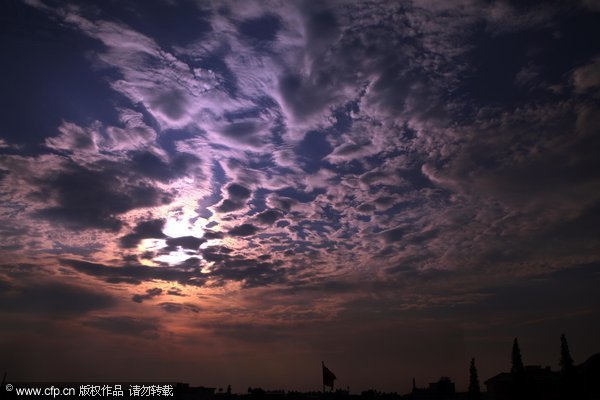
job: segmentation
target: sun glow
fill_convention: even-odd
[[[198,218],[194,218],[197,216],[190,216],[185,215],[178,217],[169,217],[166,222],[163,231],[164,234],[170,237],[175,237],[190,236],[201,237],[204,232],[202,228],[202,221]]]
[[[168,254],[164,254],[153,258],[156,262],[166,263],[170,265],[174,265],[179,264],[183,262],[189,258],[195,255],[183,250],[178,247],[178,250],[169,252]]]
[[[185,249],[180,246],[168,248],[167,239],[143,239],[138,246],[138,252],[141,254],[146,254],[147,258],[142,258],[141,263],[148,266],[157,266],[161,264],[175,265],[179,264],[192,257],[202,258],[197,250],[216,245],[222,242],[222,239],[210,239],[200,245],[199,249]],[[199,217],[195,211],[188,208],[184,208],[169,213],[162,231],[168,238],[193,237],[202,238],[205,232],[204,228],[209,221]]]

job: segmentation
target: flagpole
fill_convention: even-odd
[[[322,380],[322,392],[324,396],[325,393],[325,382],[323,378]],[[323,376],[324,367],[324,363],[322,360],[322,374]]]

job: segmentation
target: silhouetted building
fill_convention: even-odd
[[[576,382],[581,392],[581,398],[588,400],[592,399],[596,400],[600,399],[600,353],[590,356],[584,363],[582,363],[576,367]]]
[[[231,385],[228,385],[225,392],[221,387],[218,392],[215,396],[215,400],[233,400],[238,398],[239,396],[233,393],[232,394]]]
[[[186,383],[177,383],[174,389],[174,397],[179,400],[215,400],[215,392],[216,388],[202,387],[204,386],[195,387],[191,387]]]
[[[485,383],[487,387],[487,399],[492,400],[512,400],[516,398],[539,399],[549,400],[560,399],[560,375],[556,372],[552,371],[550,367],[532,366],[526,366],[523,371],[522,382],[517,382],[518,377],[511,373],[501,373],[487,380]]]
[[[511,399],[514,391],[513,375],[509,373],[503,372],[490,378],[484,382],[487,388],[487,394],[486,398],[489,400],[500,400]]]
[[[564,391],[567,377],[562,373],[553,371],[548,367],[543,368],[539,366],[526,366],[524,370],[524,383],[522,387],[517,387],[516,378],[514,374],[504,372],[496,375],[485,382],[488,400],[513,400],[517,398],[523,398],[534,400],[574,399],[581,400],[600,400],[600,354],[594,354],[583,363],[574,367],[573,375],[568,377],[569,381],[568,391]]]
[[[413,378],[413,387],[412,392],[404,397],[413,400],[448,400],[456,398],[455,385],[448,377],[441,377],[437,382],[429,383],[428,388],[417,388]]]

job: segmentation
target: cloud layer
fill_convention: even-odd
[[[509,2],[458,1],[452,2],[228,2],[139,5],[98,5],[28,1],[15,7],[40,27],[29,35],[10,24],[7,44],[20,43],[33,57],[15,57],[10,66],[28,72],[39,49],[35,43],[54,40],[55,60],[32,73],[31,79],[45,83],[32,92],[19,73],[6,92],[18,99],[26,92],[41,100],[58,93],[47,110],[2,105],[8,121],[0,129],[0,261],[7,266],[0,276],[0,295],[8,301],[7,313],[40,315],[50,311],[73,321],[71,328],[146,339],[172,337],[185,343],[195,333],[222,335],[233,343],[283,329],[269,337],[275,342],[290,335],[288,328],[337,321],[343,325],[367,315],[389,315],[395,327],[397,315],[482,304],[516,283],[548,278],[600,262],[599,212],[600,198],[598,53],[586,35],[597,30],[597,13],[588,3],[521,5]],[[88,95],[73,91],[69,83],[94,77]],[[73,101],[64,99],[52,79],[61,74]],[[147,310],[144,319],[134,315],[140,308]],[[414,326],[430,326],[418,317]],[[226,322],[234,315],[239,325]]]

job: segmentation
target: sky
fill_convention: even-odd
[[[576,364],[600,350],[600,113],[600,3],[595,0],[555,2],[455,1],[101,1],[6,0],[0,6],[0,358],[10,380],[29,381],[177,381],[245,392],[249,386],[276,389],[321,390],[321,360],[337,375],[336,385],[357,392],[368,389],[407,392],[414,376],[420,386],[448,375],[466,390],[470,358],[475,356],[481,381],[509,368],[513,337],[518,337],[525,364],[558,366],[561,333],[566,334]]]

